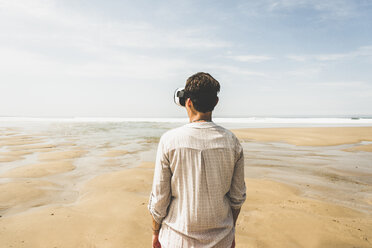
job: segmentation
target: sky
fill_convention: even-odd
[[[334,0],[325,0],[197,1],[184,1],[68,0],[0,0],[0,116],[87,117],[179,117],[186,116],[186,110],[173,104],[174,89],[185,86],[186,79],[193,74],[201,71],[209,73],[221,83],[220,101],[213,114],[218,117],[284,116],[341,116],[372,115],[372,1]]]

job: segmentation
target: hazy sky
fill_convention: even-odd
[[[312,0],[196,1],[96,1],[0,0],[0,116],[55,116],[160,117],[185,116],[185,111],[173,103],[173,93],[175,88],[184,86],[186,78],[199,70],[211,73],[221,84],[220,102],[216,110],[216,116],[307,115],[335,115],[372,114],[372,1],[332,0]]]

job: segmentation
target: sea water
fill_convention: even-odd
[[[88,180],[99,175],[137,166],[144,162],[154,162],[158,142],[162,134],[168,130],[181,126],[189,122],[187,118],[41,118],[19,117],[0,117],[0,140],[17,135],[22,135],[26,137],[35,137],[39,139],[38,144],[48,144],[55,145],[53,152],[75,150],[82,150],[88,152],[84,155],[73,159],[74,170],[58,175],[53,175],[42,178],[51,181],[59,186],[60,192],[69,201],[77,199],[79,188]],[[246,177],[269,179],[287,183],[299,187],[306,196],[324,199],[366,211],[372,210],[370,203],[372,198],[372,163],[372,153],[364,152],[350,153],[341,150],[353,145],[348,145],[321,147],[296,146],[280,142],[247,142],[243,144],[246,162]],[[261,117],[251,117],[247,118],[215,118],[214,122],[229,129],[240,128],[299,127],[334,127],[357,126],[372,126],[372,118],[325,118]],[[36,152],[11,162],[0,162],[0,174],[21,166],[38,163],[40,152]],[[5,154],[11,148],[8,146],[0,146],[0,154]],[[128,151],[114,156],[107,156],[107,152]],[[1,178],[0,183],[9,182],[9,178]]]

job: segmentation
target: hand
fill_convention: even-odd
[[[235,248],[235,236],[231,247],[231,248]]]
[[[152,247],[155,248],[161,248],[161,245],[158,239],[159,234],[153,234],[152,239]]]

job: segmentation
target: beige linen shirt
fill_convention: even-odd
[[[244,161],[243,150],[238,140],[232,132],[212,122],[194,122],[166,132],[161,138],[158,146],[152,190],[148,207],[155,221],[162,224],[159,236],[159,240],[163,248],[194,247],[217,247],[226,248],[231,246],[235,232],[231,208],[240,208],[246,199],[246,189],[244,179]]]

